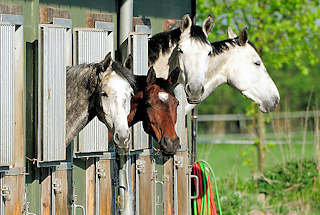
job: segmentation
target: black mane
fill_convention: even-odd
[[[213,49],[213,53],[215,56],[221,54],[226,51],[229,50],[230,46],[227,45],[229,44],[233,47],[237,45],[240,46],[239,39],[239,37],[237,37],[233,39],[229,39],[218,41],[211,43],[212,49]],[[248,41],[249,46],[250,45],[258,52],[254,44],[250,41]]]
[[[226,40],[218,41],[211,43],[212,48],[213,52],[213,55],[218,55],[223,53],[224,51],[229,50],[229,48],[228,44],[230,44],[233,48],[236,45],[238,45],[236,41],[237,40],[232,39],[228,39]]]
[[[113,61],[111,66],[112,68],[118,75],[127,80],[133,89],[135,88],[136,82],[135,77],[130,70],[122,66],[123,65],[116,61]]]
[[[150,38],[148,42],[148,57],[149,65],[151,65],[158,59],[160,52],[165,53],[170,47],[170,45],[176,45],[180,39],[181,32],[180,28],[177,28],[172,30],[164,32],[159,33]]]
[[[148,58],[149,66],[153,64],[158,58],[160,53],[162,52],[163,53],[167,52],[170,47],[174,46],[179,42],[181,34],[182,33],[180,28],[176,28],[174,29],[169,31],[161,32],[157,34],[156,34],[151,38],[149,39],[148,44]],[[200,26],[192,25],[191,28],[190,33],[190,37],[195,40],[202,42],[200,43],[210,44],[207,37]]]
[[[209,46],[210,43],[207,37],[204,32],[203,33],[202,27],[196,25],[192,25],[191,27],[190,36],[192,39],[197,40],[205,44],[208,44]]]

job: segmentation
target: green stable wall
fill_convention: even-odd
[[[38,28],[40,17],[40,6],[48,6],[63,9],[70,11],[73,27],[86,27],[85,16],[86,12],[97,13],[112,13],[115,26],[115,49],[116,51],[117,27],[117,0],[112,1],[108,0],[68,0],[64,1],[44,0],[0,0],[0,4],[11,4],[22,5],[23,9],[24,23],[24,37],[25,45],[24,49],[25,57],[24,63],[25,79],[25,87],[24,106],[25,112],[24,116],[25,120],[25,142],[26,156],[29,158],[36,158],[37,142],[37,93],[38,49],[37,43],[38,35]],[[151,19],[152,29],[152,35],[162,31],[162,24],[165,19],[181,19],[184,14],[191,12],[191,1],[171,0],[161,0],[157,1],[143,0],[133,0],[133,12],[134,16],[143,16]],[[40,171],[33,162],[26,159],[26,172],[28,173],[26,177],[26,201],[30,202],[30,212],[40,214],[40,203],[41,189],[40,182],[41,178]],[[80,179],[77,183],[77,193],[83,194],[78,196],[78,204],[85,205],[85,162],[78,160],[74,162],[74,177]],[[83,184],[82,189],[79,184]]]

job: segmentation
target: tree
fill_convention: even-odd
[[[320,94],[319,55],[320,49],[319,45],[320,31],[320,2],[317,0],[197,0],[197,19],[200,23],[210,14],[215,17],[215,25],[213,31],[209,36],[210,41],[226,39],[226,35],[227,27],[230,26],[238,32],[244,27],[248,27],[249,35],[249,39],[255,44],[269,73],[278,87],[282,99],[281,103],[288,102],[288,106],[293,109],[297,110],[305,109],[310,91],[314,91],[314,95],[319,100]],[[248,102],[239,96],[232,96],[232,92],[231,88],[220,90],[220,94],[229,95],[233,97],[229,104],[229,108],[237,112],[244,111],[243,107],[248,105]],[[199,113],[205,112],[209,112],[208,104],[212,103],[218,108],[220,104],[226,107],[227,96],[224,96],[222,101],[216,98],[220,95],[214,94],[209,97],[205,103],[199,106]],[[262,136],[264,123],[260,122],[262,115],[257,114],[257,125],[263,126],[257,129]],[[260,145],[258,148],[265,150],[265,146]],[[233,105],[236,100],[236,106]]]

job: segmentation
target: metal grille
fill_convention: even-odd
[[[66,73],[65,73],[67,58],[67,49],[69,48],[67,42],[67,28],[47,25],[42,25],[40,28],[39,42],[40,41],[39,49],[40,65],[39,86],[41,86],[39,94],[42,101],[42,161],[54,161],[65,160],[65,142],[66,108]]]
[[[136,75],[147,75],[148,67],[148,34],[133,34],[132,37],[132,45],[133,51],[132,49],[133,57],[133,73]],[[133,141],[134,149],[137,150],[141,149],[145,149],[149,147],[148,140],[148,135],[144,132],[142,122],[138,122],[137,124],[133,126],[134,133],[133,137]]]
[[[114,45],[113,41],[113,32],[109,32],[105,30],[91,29],[80,29],[76,31],[78,40],[76,41],[78,50],[78,56],[76,56],[78,64],[85,63],[99,62],[103,60],[107,53],[111,51],[112,54]],[[87,153],[94,152],[100,152],[107,151],[108,145],[108,130],[106,126],[96,117],[79,133],[79,146],[78,148],[79,152],[83,152]]]
[[[0,166],[7,166],[13,161],[14,131],[14,72],[14,51],[15,25],[7,24],[0,24]]]
[[[180,139],[181,143],[181,145],[186,143],[185,126],[185,108],[187,100],[186,97],[183,85],[181,84],[179,84],[174,90],[176,98],[179,100],[179,105],[177,109],[177,121],[175,125],[175,129]]]

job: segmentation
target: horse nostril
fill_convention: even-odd
[[[119,143],[120,139],[119,138],[119,134],[117,133],[115,133],[114,137],[114,141],[117,143]]]
[[[273,96],[272,99],[273,104],[271,105],[275,108],[277,106],[280,101],[280,98],[277,96]]]
[[[180,140],[178,136],[174,141],[173,140],[174,145],[180,145],[179,142],[180,144]]]
[[[203,95],[204,91],[205,91],[204,86],[202,86],[201,91],[201,95]]]
[[[124,142],[125,144],[130,141],[131,135],[130,131],[129,134],[127,138],[126,138]]]
[[[186,84],[186,91],[189,96],[191,93],[190,85],[188,84]]]

